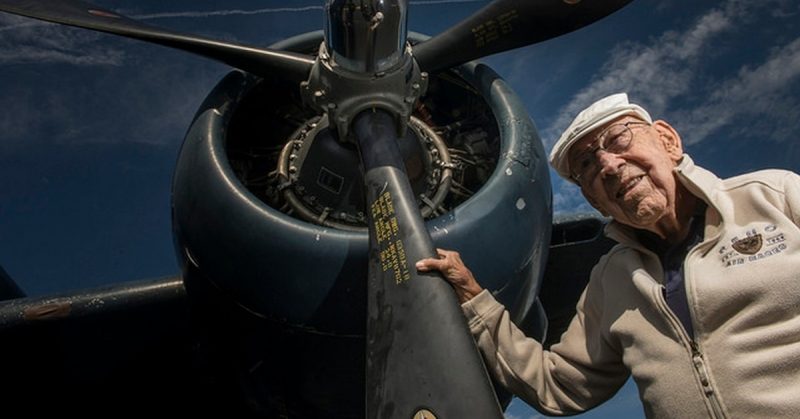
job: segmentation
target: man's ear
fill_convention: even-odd
[[[659,135],[659,140],[673,161],[677,162],[682,158],[683,152],[681,138],[675,129],[668,123],[662,120],[656,120],[652,125]]]

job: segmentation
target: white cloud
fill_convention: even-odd
[[[590,83],[575,93],[567,104],[560,108],[553,122],[542,131],[548,149],[574,116],[587,105],[603,96],[625,90],[635,102],[645,105],[654,117],[669,120],[681,132],[686,145],[697,144],[724,133],[725,137],[742,135],[776,141],[794,139],[800,126],[800,100],[795,96],[800,82],[800,37],[786,40],[787,36],[765,35],[769,25],[792,21],[800,12],[799,4],[786,0],[769,0],[757,4],[746,0],[728,0],[705,12],[683,27],[664,32],[644,42],[626,42],[615,46]],[[554,208],[558,211],[585,211],[588,207],[577,188],[554,177]],[[769,53],[731,51],[731,39],[758,35],[771,37],[773,44]],[[733,64],[733,68],[721,72],[713,66],[724,67]]]
[[[545,138],[549,139],[551,144],[579,111],[598,98],[619,91],[625,91],[647,105],[648,110],[655,115],[662,114],[672,99],[688,92],[694,74],[693,70],[713,37],[731,28],[731,16],[720,10],[713,10],[695,21],[689,29],[683,32],[670,31],[663,34],[648,44],[626,43],[616,47],[591,84],[578,92],[566,106],[559,111],[559,116],[546,133]]]
[[[42,22],[35,21],[25,18],[0,13],[0,65],[22,64],[29,63],[66,63],[79,66],[91,66],[95,65],[118,66],[122,65],[125,57],[121,51],[100,43],[96,42],[105,36],[95,32]]]
[[[598,213],[586,200],[583,196],[579,187],[567,181],[562,179],[555,173],[551,172],[553,188],[553,204],[554,212],[558,213],[562,212],[579,213]]]
[[[756,117],[755,124],[742,124],[738,132],[748,135],[760,134],[778,141],[796,138],[796,125],[800,117],[800,107],[797,98],[787,92],[787,87],[800,81],[800,37],[774,51],[765,62],[754,68],[742,67],[735,76],[720,83],[707,99],[698,106],[682,114],[677,120],[680,128],[693,134],[684,141],[689,144],[701,142],[720,127],[737,123],[740,117]]]
[[[616,46],[591,83],[573,96],[569,103],[560,109],[558,118],[543,133],[549,147],[580,110],[598,98],[619,91],[627,91],[632,99],[645,105],[654,117],[667,117],[680,128],[691,129],[690,143],[697,143],[707,138],[714,130],[733,122],[736,116],[764,114],[779,109],[797,117],[796,102],[785,87],[797,79],[799,58],[797,40],[779,48],[763,63],[741,68],[735,78],[714,83],[709,81],[705,73],[707,67],[714,58],[715,49],[724,36],[751,29],[746,25],[766,16],[786,18],[797,14],[797,6],[785,0],[774,0],[756,5],[746,0],[730,0],[696,18],[687,28],[665,32],[646,43],[626,43]],[[685,108],[684,102],[693,103],[692,108]]]

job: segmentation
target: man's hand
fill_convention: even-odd
[[[483,290],[476,280],[471,272],[463,263],[458,252],[441,249],[437,249],[438,258],[429,258],[421,260],[416,263],[417,270],[421,272],[428,272],[432,270],[438,270],[453,287],[459,300],[462,304],[477,295]]]

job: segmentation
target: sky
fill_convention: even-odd
[[[129,280],[174,275],[178,270],[173,250],[170,220],[171,176],[183,136],[199,104],[230,67],[184,53],[107,35],[0,14],[0,263],[28,295],[35,296]],[[622,10],[590,26],[558,38],[484,59],[519,95],[535,123],[548,151],[575,114],[588,104],[607,94],[623,91],[657,118],[670,122],[680,132],[685,150],[699,164],[724,177],[765,168],[781,168],[800,171],[800,150],[796,136],[800,129],[800,5],[792,0],[698,0],[635,0]],[[322,1],[204,1],[106,0],[95,3],[154,25],[229,41],[267,46],[288,36],[322,28]],[[411,0],[409,30],[434,35],[489,3],[484,0]],[[630,381],[611,401],[579,418],[644,417],[635,387]],[[590,210],[577,189],[551,172],[556,214]],[[517,399],[506,412],[507,418],[524,419],[541,417]]]

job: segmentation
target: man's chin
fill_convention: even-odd
[[[664,213],[663,208],[650,206],[651,205],[643,205],[643,202],[639,202],[634,208],[626,209],[625,214],[629,222],[628,224],[638,228],[644,229],[651,226],[654,226]]]

